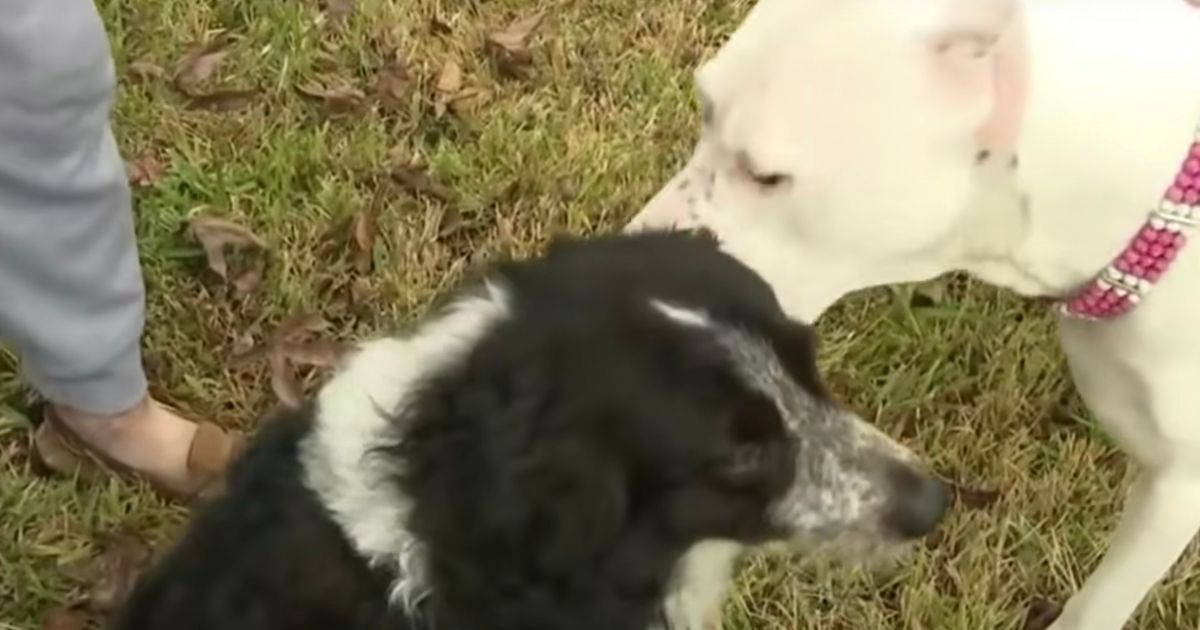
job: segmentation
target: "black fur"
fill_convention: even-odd
[[[406,527],[426,545],[431,592],[415,620],[386,605],[390,574],[370,569],[302,480],[296,444],[309,432],[314,408],[277,419],[264,429],[232,476],[228,494],[198,516],[178,546],[138,587],[119,626],[123,630],[372,630],[422,628],[441,630],[644,630],[654,620],[678,558],[692,544],[715,536],[755,543],[779,534],[767,518],[768,506],[793,482],[796,453],[773,403],[748,389],[735,374],[728,352],[705,331],[680,326],[649,306],[652,299],[706,311],[712,318],[770,342],[795,380],[822,397],[809,329],[786,321],[767,284],[702,236],[650,234],[558,242],[542,259],[499,265],[488,276],[508,291],[512,312],[450,369],[429,376],[411,405],[395,413],[393,445],[365,455],[403,462],[404,474],[394,478],[395,497],[413,505]]]

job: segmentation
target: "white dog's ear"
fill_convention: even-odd
[[[935,53],[945,61],[961,61],[987,58],[993,54],[999,41],[1012,22],[1017,10],[1016,0],[937,0],[940,7],[932,33],[930,43]]]
[[[955,129],[974,129],[981,143],[998,149],[1013,142],[1014,123],[1020,111],[1001,103],[1009,104],[1023,72],[1023,62],[1011,53],[1011,42],[1016,41],[1019,12],[1018,0],[936,0],[937,11],[926,35],[935,84],[944,98],[946,122]]]

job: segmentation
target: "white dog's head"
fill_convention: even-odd
[[[629,229],[702,226],[716,233],[725,248],[767,277],[791,315],[810,320],[845,292],[876,284],[924,279],[956,267],[964,224],[963,212],[980,148],[979,140],[996,114],[996,43],[1012,21],[1015,3],[1005,0],[762,0],[713,59],[698,71],[695,82],[704,113],[702,134],[689,162],[630,224]]]

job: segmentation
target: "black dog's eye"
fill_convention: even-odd
[[[737,477],[748,475],[758,469],[764,455],[764,447],[759,444],[742,444],[735,449],[732,455],[724,467],[725,474],[730,476]]]

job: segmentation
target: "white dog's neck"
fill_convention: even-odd
[[[1066,296],[1094,277],[1134,236],[1173,179],[1200,123],[1200,77],[1184,86],[1175,77],[1195,76],[1200,59],[1200,11],[1180,0],[1153,0],[1143,3],[1097,3],[1082,21],[1076,3],[1029,3],[1027,97],[1013,155],[995,154],[981,167],[959,231],[961,250],[936,253],[958,259],[957,266],[980,278],[1027,295]],[[1008,169],[1010,158],[1020,158],[1016,169]],[[1077,107],[1084,93],[1089,107]],[[1179,98],[1179,90],[1190,92],[1190,98]],[[1147,67],[1161,69],[1161,73],[1146,73]],[[1118,147],[1108,151],[1097,151],[1096,147]],[[1162,104],[1148,110],[1146,102]]]

